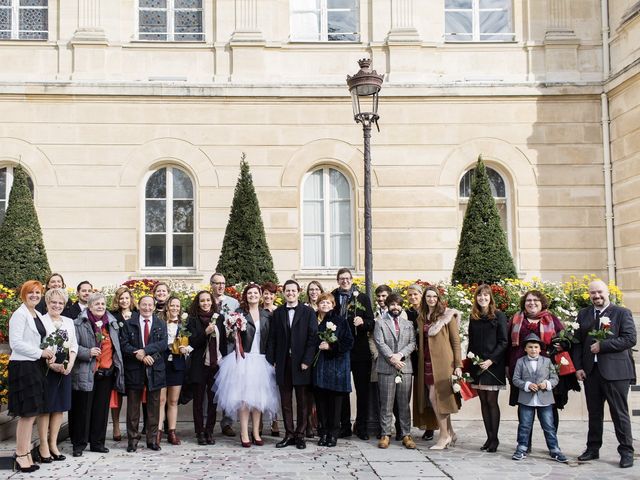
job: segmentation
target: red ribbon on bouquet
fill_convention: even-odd
[[[244,352],[241,340],[241,336],[239,331],[236,331],[235,339],[236,353],[236,359],[238,358],[238,354],[240,354],[244,359],[245,357],[245,352]]]

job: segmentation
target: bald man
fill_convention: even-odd
[[[584,383],[589,420],[588,427],[587,449],[577,458],[581,461],[598,459],[602,442],[604,402],[608,403],[618,442],[618,451],[621,457],[619,465],[622,469],[633,466],[633,441],[627,399],[630,383],[635,383],[635,369],[631,349],[636,343],[636,330],[630,310],[610,303],[608,287],[604,282],[598,280],[589,283],[589,294],[592,305],[581,309],[577,318],[580,327],[577,333],[579,343],[574,346],[572,355],[576,370],[576,377]],[[590,336],[589,332],[600,330],[608,324],[610,333],[603,341]]]

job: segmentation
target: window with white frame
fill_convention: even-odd
[[[203,18],[203,0],[138,0],[139,4],[138,13],[138,39],[156,41],[204,41]]]
[[[450,42],[508,42],[516,40],[513,25],[513,0],[445,0],[445,41]]]
[[[352,203],[352,191],[350,183],[340,171],[329,167],[323,167],[313,171],[306,176],[303,183],[303,196],[302,215],[303,237],[303,268],[328,268],[353,267],[353,249],[352,238],[353,226]]]
[[[189,268],[194,267],[194,189],[192,179],[182,170],[175,167],[163,167],[153,172],[148,179],[145,186],[144,227],[144,266],[150,268],[158,267]]]
[[[340,41],[349,42],[356,42],[360,40],[359,23],[359,0],[290,0],[291,17],[291,41],[326,42]]]
[[[48,0],[0,0],[0,39],[7,40],[48,40]]]
[[[8,205],[9,197],[12,185],[13,185],[14,172],[12,166],[0,167],[0,225],[3,223]],[[28,176],[28,184],[33,197],[34,187],[32,179]]]
[[[487,167],[486,170],[490,185],[491,191],[499,213],[501,221],[501,225],[507,236],[509,247],[512,251],[511,242],[509,197],[509,193],[507,185],[503,177],[494,169]],[[471,186],[475,169],[469,169],[463,176],[459,183],[460,211],[460,222],[464,219],[468,203],[471,190]]]

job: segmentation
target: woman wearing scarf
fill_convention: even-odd
[[[124,376],[122,358],[119,340],[119,327],[116,318],[107,311],[105,296],[98,292],[90,295],[87,302],[88,306],[74,322],[78,347],[78,351],[72,374],[72,403],[69,415],[69,428],[74,457],[80,457],[88,443],[92,452],[105,453],[109,451],[105,444],[111,389],[124,393]]]
[[[188,373],[188,382],[191,386],[193,393],[193,417],[196,436],[199,445],[215,444],[213,434],[216,418],[216,412],[217,406],[214,402],[214,393],[212,389],[219,362],[221,360],[220,347],[221,335],[224,335],[223,316],[217,312],[217,305],[213,300],[211,293],[203,290],[197,293],[188,310],[187,328],[190,333],[189,345],[193,350],[191,354],[191,362]],[[207,398],[207,416],[205,424],[203,405],[205,394]]]
[[[531,333],[535,333],[544,344],[540,354],[548,357],[547,348],[551,345],[553,337],[565,328],[560,320],[548,311],[549,302],[546,296],[538,290],[529,290],[520,299],[520,311],[512,317],[509,328],[508,371],[509,379],[511,383],[509,405],[514,406],[518,405],[518,388],[513,387],[512,380],[517,360],[526,355],[524,348],[525,344],[524,339]],[[561,408],[566,404],[566,400],[560,405],[554,403],[553,410],[555,428],[558,429],[558,407]]]
[[[124,325],[124,323],[131,318],[133,312],[137,311],[136,301],[132,293],[129,288],[125,286],[120,286],[115,292],[112,300],[110,313],[115,317],[119,325]],[[122,405],[122,394],[114,390],[112,391],[110,404],[111,408],[111,415],[113,427],[112,434],[114,442],[122,440],[120,425],[120,413]]]
[[[152,290],[152,294],[154,298],[155,302],[155,313],[159,315],[164,311],[167,301],[170,296],[171,292],[169,287],[167,283],[161,282],[157,282],[154,286]]]

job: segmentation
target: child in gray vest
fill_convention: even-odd
[[[526,458],[531,430],[536,413],[542,427],[551,459],[566,464],[567,459],[559,448],[553,418],[553,408],[554,400],[552,389],[557,385],[559,380],[555,367],[549,358],[539,355],[544,344],[536,334],[532,333],[525,338],[525,349],[526,355],[517,360],[513,377],[513,386],[519,389],[519,421],[517,438],[518,444],[515,452],[512,456],[512,460],[522,460]]]

